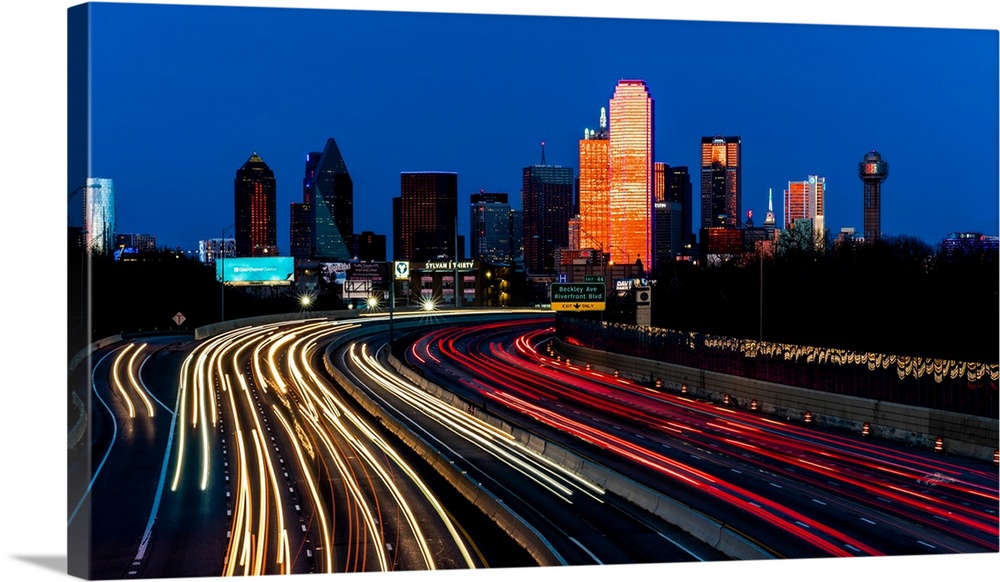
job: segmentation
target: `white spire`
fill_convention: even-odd
[[[769,197],[768,208],[768,212],[773,212],[772,195],[772,190],[773,189],[769,188]]]
[[[606,108],[602,106],[601,110],[600,121],[600,125],[601,129],[606,129],[607,127],[607,117]]]

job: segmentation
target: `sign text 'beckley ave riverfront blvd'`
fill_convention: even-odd
[[[604,283],[589,283],[551,283],[550,307],[556,311],[604,311],[606,295]]]

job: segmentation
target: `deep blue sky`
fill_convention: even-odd
[[[541,161],[542,140],[547,163],[578,168],[577,146],[585,127],[594,127],[619,78],[644,78],[655,101],[655,158],[671,165],[686,165],[692,170],[697,225],[700,137],[707,135],[741,135],[743,142],[743,212],[751,208],[758,223],[763,220],[770,188],[779,222],[786,183],[815,174],[827,178],[827,226],[835,232],[848,225],[862,231],[862,189],[856,167],[865,153],[875,148],[891,165],[883,188],[882,226],[886,235],[915,235],[934,245],[952,231],[998,232],[998,40],[997,31],[861,26],[705,22],[554,16],[476,15],[97,3],[92,18],[93,175],[115,179],[119,231],[155,234],[160,244],[195,249],[198,239],[216,237],[233,221],[233,177],[254,151],[273,169],[277,181],[278,245],[288,253],[289,203],[300,201],[305,154],[322,149],[328,136],[337,140],[355,184],[355,229],[391,235],[391,198],[398,195],[400,171],[458,171],[460,232],[468,234],[468,195],[479,190],[508,192],[519,209],[521,168]]]

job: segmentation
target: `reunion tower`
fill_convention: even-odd
[[[865,242],[875,242],[880,236],[880,195],[881,185],[888,175],[888,163],[884,161],[878,152],[873,150],[866,154],[860,163],[858,172],[864,186],[864,230],[863,234]]]

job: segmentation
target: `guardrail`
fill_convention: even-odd
[[[578,363],[590,364],[594,369],[609,373],[616,371],[623,377],[641,383],[653,384],[659,379],[663,388],[675,391],[685,390],[691,396],[790,419],[805,421],[807,413],[811,423],[828,426],[861,434],[866,426],[871,435],[930,450],[940,443],[942,452],[984,460],[992,460],[1000,434],[1000,419],[926,408],[822,391],[747,378],[570,344],[556,337],[554,351]]]

